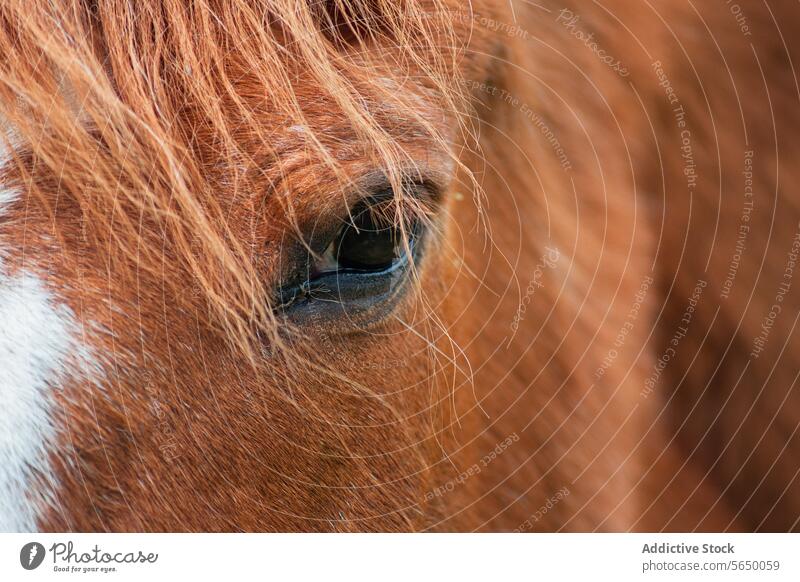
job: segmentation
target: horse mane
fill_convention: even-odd
[[[458,51],[444,1],[334,0],[197,1],[190,4],[177,0],[140,4],[121,1],[97,2],[73,0],[6,0],[0,8],[0,114],[13,129],[14,159],[8,177],[24,191],[39,197],[49,209],[56,239],[69,236],[56,227],[55,214],[73,213],[81,228],[81,242],[100,254],[110,279],[124,287],[146,276],[162,282],[177,305],[208,314],[210,324],[223,331],[233,346],[251,355],[255,335],[275,332],[274,317],[259,267],[260,251],[236,231],[237,205],[257,209],[265,193],[278,195],[287,187],[280,143],[287,131],[300,130],[305,137],[300,158],[316,160],[335,177],[336,188],[352,187],[342,162],[329,149],[336,137],[313,130],[298,96],[298,83],[306,84],[335,106],[337,119],[358,137],[358,146],[388,175],[397,197],[403,197],[403,181],[409,165],[401,145],[387,132],[380,114],[381,101],[403,108],[439,147],[446,148],[448,139],[431,122],[415,112],[411,98],[378,79],[370,55],[379,49],[381,62],[429,89],[445,110],[455,113],[463,106],[456,77]],[[264,95],[258,110],[241,96],[243,82],[250,94]],[[256,179],[266,183],[268,192],[252,192]],[[282,121],[266,128],[259,116]]]

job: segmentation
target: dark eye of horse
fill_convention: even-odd
[[[394,223],[392,216],[380,211],[380,205],[371,201],[352,209],[348,220],[339,230],[322,254],[311,256],[305,278],[278,289],[276,308],[297,322],[308,321],[310,317],[317,322],[335,318],[342,322],[342,317],[362,321],[368,316],[375,320],[389,313],[401,298],[407,282],[409,269],[421,256],[424,229],[419,223],[411,224],[404,230]]]
[[[334,243],[334,255],[340,269],[347,269],[367,271],[380,271],[389,268],[402,252],[397,230],[391,226],[382,226],[376,223],[370,212],[365,211],[353,219],[353,223],[345,226]]]

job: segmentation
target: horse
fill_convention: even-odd
[[[708,4],[499,0],[143,0],[5,0],[0,9],[0,345],[0,530],[9,531],[791,531],[800,523],[798,400],[800,291],[793,279],[800,242],[800,209],[792,193],[800,91],[794,70],[796,5],[749,1]]]

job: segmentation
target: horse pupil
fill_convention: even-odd
[[[354,219],[354,223],[345,227],[340,236],[337,246],[337,259],[341,268],[376,271],[388,268],[398,256],[398,249],[396,232],[394,228],[381,227],[376,225],[367,212],[363,213]]]

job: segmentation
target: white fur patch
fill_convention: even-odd
[[[54,395],[66,382],[76,380],[96,387],[102,371],[89,346],[80,340],[85,335],[74,314],[35,273],[35,268],[21,269],[12,273],[6,267],[13,253],[24,251],[3,238],[3,222],[20,218],[9,212],[21,193],[0,183],[0,532],[35,531],[42,512],[53,505],[58,484],[49,462],[59,430],[55,423],[56,402]],[[13,130],[0,119],[0,150],[0,169],[12,159],[12,151],[21,147],[21,142]]]
[[[68,308],[55,306],[51,295],[38,278],[26,273],[14,278],[0,274],[0,386],[0,400],[3,404],[0,413],[0,531],[31,531],[36,530],[38,503],[48,496],[45,491],[32,491],[36,481],[52,482],[53,477],[48,466],[48,449],[54,440],[56,431],[52,421],[52,390],[66,378],[66,361],[70,352],[74,353],[74,319]]]
[[[0,185],[0,220],[2,220],[4,211],[7,208],[17,199],[16,193],[10,190],[4,189]]]
[[[67,378],[67,362],[85,353],[75,341],[77,328],[74,316],[66,306],[57,306],[51,293],[39,278],[26,271],[11,277],[4,267],[4,256],[18,249],[0,239],[0,532],[35,531],[38,514],[50,498],[53,490],[53,476],[48,464],[48,452],[57,434],[52,417],[52,390]],[[0,226],[9,207],[18,197],[18,193],[0,185]],[[0,167],[8,157],[0,144]],[[47,483],[45,491],[35,489],[39,483]]]

